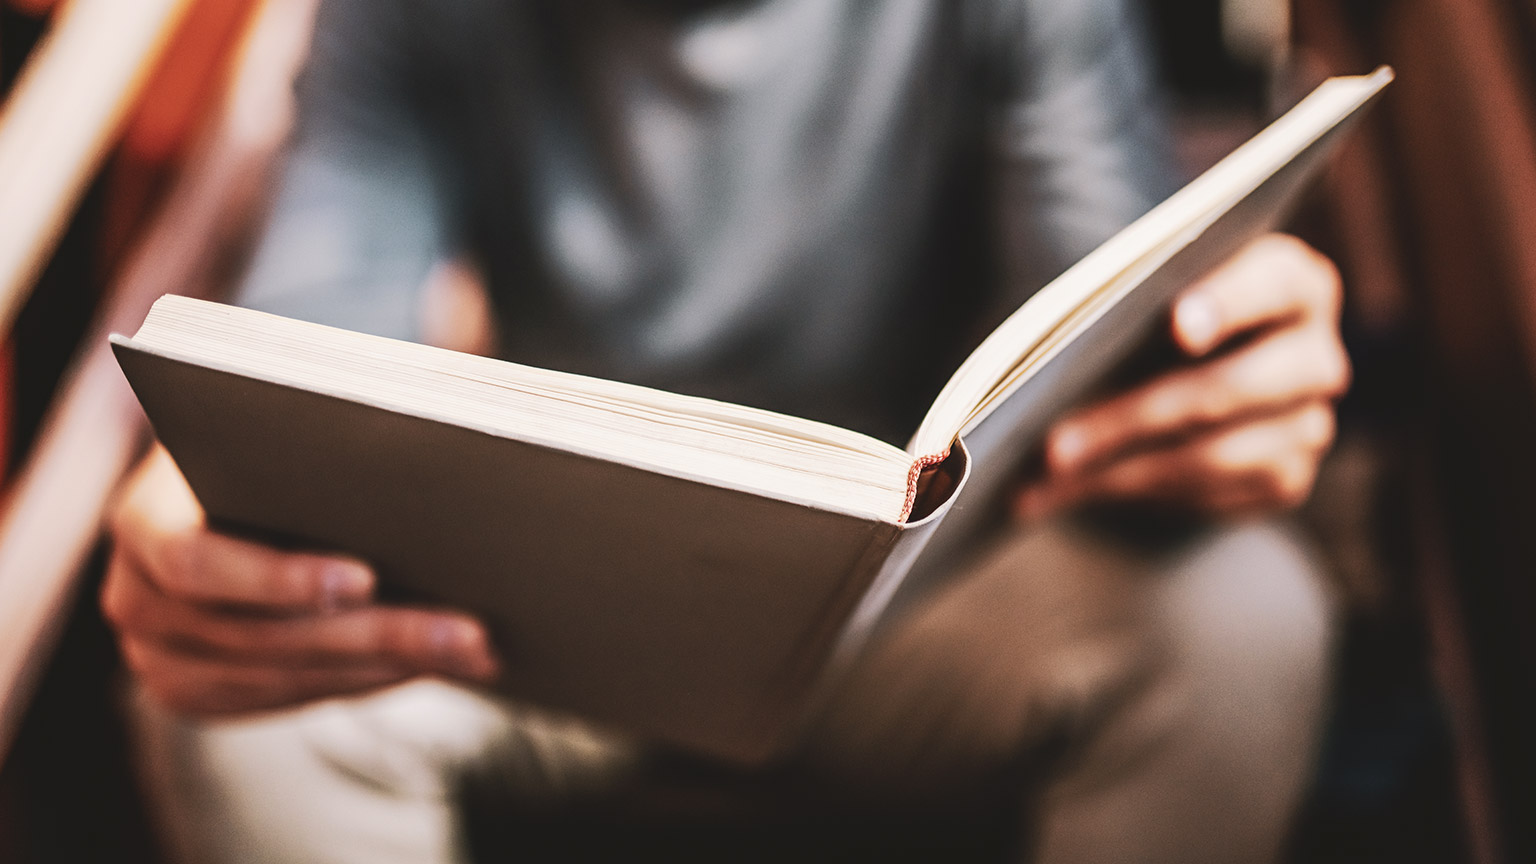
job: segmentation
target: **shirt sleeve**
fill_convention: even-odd
[[[273,204],[236,301],[264,311],[399,338],[418,339],[421,293],[427,274],[449,246],[444,197],[427,134],[412,104],[409,44],[410,4],[388,0],[325,0],[318,13],[309,59],[296,85],[297,115],[294,136],[282,168]]]
[[[1137,8],[1126,0],[1017,0],[1004,5],[996,27],[997,87],[989,136],[997,181],[996,214],[1009,300],[1017,303],[1169,194],[1175,186],[1164,113]]]

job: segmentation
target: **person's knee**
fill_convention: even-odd
[[[1142,557],[1125,584],[1144,662],[1137,686],[1108,701],[1052,775],[1039,800],[1040,860],[1082,860],[1084,850],[1094,850],[1094,860],[1260,861],[1273,858],[1313,765],[1328,690],[1334,616],[1319,566],[1302,541],[1272,524],[1254,523],[1209,531],[1174,550]]]
[[[1263,826],[1257,844],[1269,843],[1296,801],[1315,759],[1330,688],[1335,615],[1320,565],[1305,543],[1287,530],[1266,522],[1218,530],[1195,542],[1146,576],[1157,583],[1149,598],[1147,643],[1153,658],[1143,688],[1101,728],[1081,773],[1101,777],[1123,775],[1137,764],[1185,778],[1179,785],[1226,790],[1214,799],[1192,794],[1190,808],[1214,816],[1235,807],[1270,810],[1282,816]]]
[[[1200,689],[1210,698],[1231,700],[1234,707],[1290,704],[1315,711],[1330,678],[1335,615],[1318,559],[1298,536],[1274,523],[1254,523],[1218,531],[1186,550],[1174,564],[1160,593],[1160,621],[1173,663],[1190,675],[1206,679],[1209,686]]]

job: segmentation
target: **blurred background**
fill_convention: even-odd
[[[1172,107],[1181,169],[1190,176],[1210,165],[1326,76],[1394,64],[1399,80],[1292,226],[1340,264],[1347,288],[1345,331],[1358,376],[1341,410],[1341,435],[1305,516],[1327,549],[1350,611],[1329,732],[1308,803],[1292,832],[1293,862],[1536,862],[1536,706],[1536,295],[1536,3],[1503,0],[1143,0]],[[52,102],[88,87],[103,94],[97,130],[72,132],[85,144],[67,177],[0,178],[0,326],[0,862],[157,861],[128,769],[116,701],[117,656],[94,602],[100,567],[100,520],[114,487],[145,439],[141,419],[102,343],[105,331],[135,329],[150,301],[166,290],[217,297],[239,270],[251,224],[264,208],[264,176],[288,126],[288,85],[303,51],[314,0],[73,1],[0,0],[0,92],[13,90],[28,63],[54,51]],[[3,197],[35,180],[69,203],[56,215],[27,214]],[[27,143],[23,107],[9,102],[0,120],[0,159]],[[137,38],[110,18],[127,14],[149,21]],[[65,112],[36,109],[38,128],[57,129]],[[67,24],[81,34],[73,43],[43,37]],[[120,63],[110,75],[81,60]]]

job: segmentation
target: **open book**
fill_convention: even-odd
[[[402,596],[465,608],[484,616],[506,661],[504,689],[517,697],[736,759],[759,760],[781,744],[842,654],[853,652],[958,499],[993,495],[1050,421],[1086,393],[1165,321],[1177,291],[1279,221],[1353,116],[1392,78],[1385,68],[1368,77],[1332,79],[1256,137],[1039,291],[981,344],[944,387],[906,449],[826,424],[725,403],[441,350],[181,297],[161,297],[134,338],[112,337],[115,351],[151,421],[215,524],[282,542],[345,550],[369,560]]]

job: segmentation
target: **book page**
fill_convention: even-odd
[[[1156,272],[1158,268],[1330,131],[1369,102],[1393,77],[1385,66],[1371,75],[1330,79],[1258,135],[1052,281],[1010,316],[970,355],[944,387],[907,448],[914,457],[943,452],[968,428],[983,420],[996,404],[1081,332],[1107,308]]]

